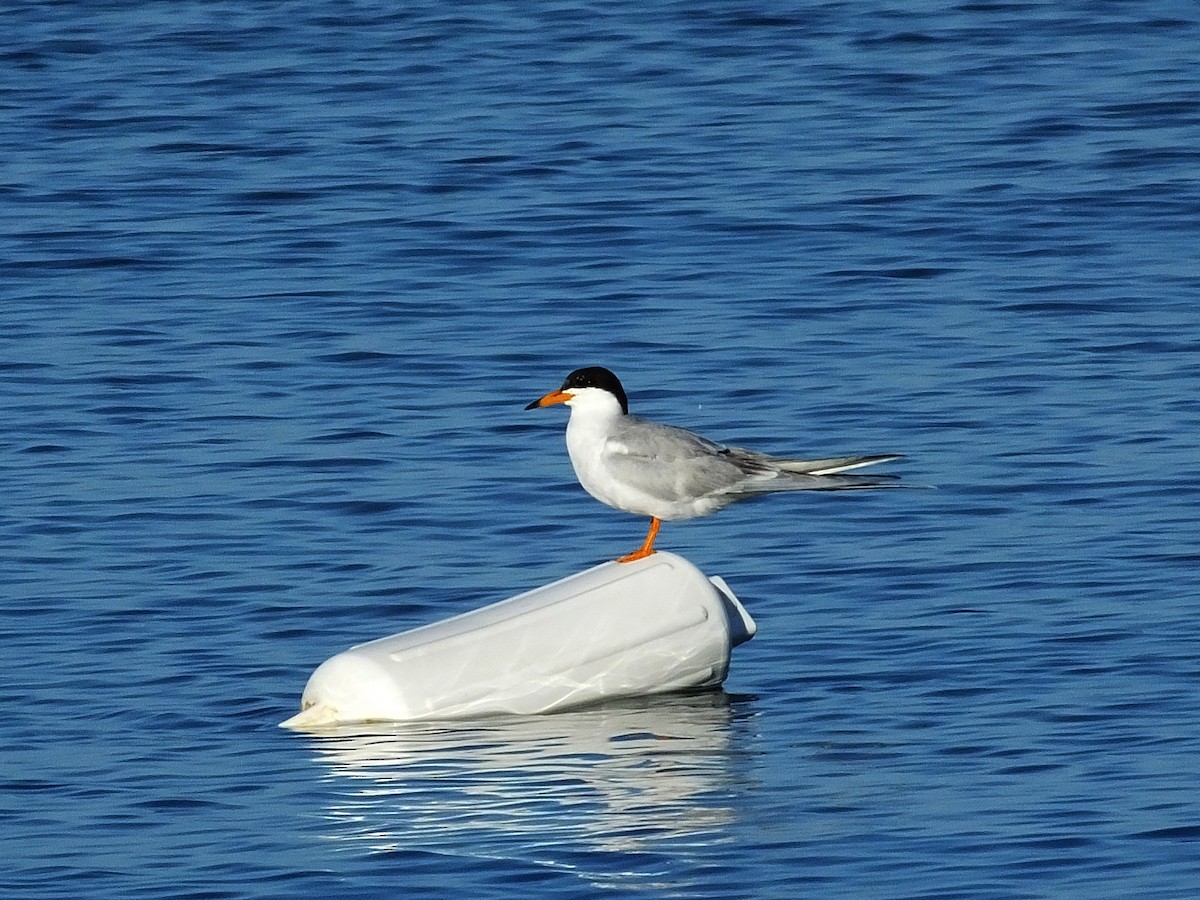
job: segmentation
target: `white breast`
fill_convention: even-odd
[[[609,438],[606,423],[593,417],[572,414],[566,430],[566,440],[569,456],[578,480],[587,492],[597,500],[619,509],[628,509],[620,485],[614,481],[604,462],[604,454]]]
[[[654,478],[642,479],[640,485],[631,484],[615,475],[609,460],[628,451],[623,445],[609,436],[609,427],[589,417],[572,416],[567,429],[567,445],[570,458],[578,481],[592,497],[607,505],[631,513],[667,520],[687,519],[713,511],[729,501],[709,498],[679,499],[677,491],[668,490],[669,496],[656,495],[649,488]]]
[[[640,471],[630,478],[632,460],[624,456],[626,449],[618,436],[626,420],[619,404],[610,392],[586,388],[575,392],[568,404],[571,414],[566,431],[567,448],[577,478],[587,492],[602,503],[627,512],[669,520],[690,518],[714,511],[732,500],[732,495],[717,497],[691,496],[676,483],[688,473],[660,466],[654,471]],[[650,459],[644,459],[645,465],[653,470],[656,464]]]

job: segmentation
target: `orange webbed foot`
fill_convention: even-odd
[[[649,531],[643,544],[639,549],[616,560],[619,563],[627,563],[645,558],[651,555],[655,552],[653,548],[654,543],[661,525],[661,521],[657,517],[652,517]]]

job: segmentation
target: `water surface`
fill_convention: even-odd
[[[281,4],[267,9],[199,0],[170,4],[15,4],[6,9],[0,125],[0,398],[4,411],[0,638],[9,671],[0,735],[0,810],[8,826],[0,884],[15,897],[207,898],[432,895],[588,897],[615,892],[661,897],[1181,898],[1200,884],[1197,562],[1200,243],[1200,16],[1186,3],[706,5]],[[659,544],[726,578],[760,625],[720,693],[635,701],[544,718],[343,729],[310,737],[280,731],[314,666],[347,646],[497,600],[633,549],[645,523],[594,503],[574,482],[562,443],[563,411],[521,409],[585,363],[617,370],[637,411],[772,453],[904,452],[898,473],[935,490],[770,498],[664,529]]]

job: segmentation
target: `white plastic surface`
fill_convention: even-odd
[[[731,647],[752,638],[757,626],[721,578],[710,579],[684,558],[662,551],[630,564],[606,563],[551,584],[459,616],[351,648],[324,662],[311,676],[301,698],[301,712],[281,725],[301,729],[351,722],[455,718],[499,713],[540,714],[610,698],[652,694],[721,684],[727,674]]]

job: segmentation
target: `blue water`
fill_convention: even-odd
[[[1200,448],[1200,8],[1187,2],[697,4],[180,3],[10,3],[1,8],[0,153],[0,575],[3,712],[0,716],[0,889],[19,898],[467,897],[1186,898],[1200,890]],[[664,529],[659,543],[728,580],[759,623],[758,637],[736,651],[724,693],[637,701],[537,719],[349,729],[313,738],[282,730],[313,667],[348,645],[492,602],[635,548],[646,523],[593,502],[574,482],[562,443],[563,409],[521,409],[581,364],[605,364],[622,375],[636,411],[773,453],[904,452],[894,470],[927,490],[774,497]]]

